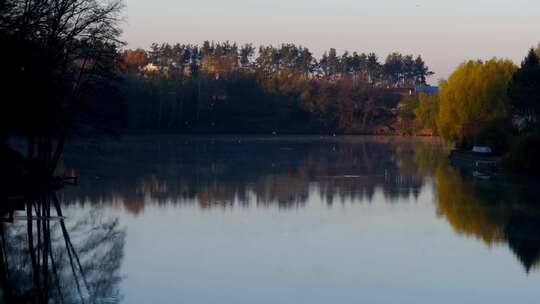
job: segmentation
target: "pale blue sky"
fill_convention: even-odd
[[[164,0],[127,0],[124,38],[130,47],[147,47],[153,42],[200,43],[205,40],[247,42],[258,44],[278,44],[292,42],[308,47],[318,56],[327,48],[334,47],[341,51],[375,52],[384,58],[389,52],[396,51],[407,53],[422,54],[436,75],[430,82],[446,77],[460,63],[468,59],[486,59],[494,56],[512,59],[518,63],[526,53],[527,49],[540,41],[540,0],[378,0],[374,1],[356,0],[198,0],[191,1]]]

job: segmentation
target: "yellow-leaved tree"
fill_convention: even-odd
[[[517,68],[512,61],[493,58],[487,62],[477,61],[469,61],[462,64],[454,71],[447,81],[441,83],[439,94],[439,111],[437,119],[437,127],[440,135],[447,140],[462,142],[466,137],[474,137],[483,127],[498,121],[504,120],[508,116],[509,99],[507,95],[508,84]]]
[[[418,105],[414,111],[416,119],[416,124],[418,129],[423,130],[430,130],[432,134],[437,134],[437,129],[436,122],[439,110],[439,106],[438,95],[428,94],[424,93],[420,93],[418,97]]]

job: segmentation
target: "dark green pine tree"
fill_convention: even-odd
[[[534,49],[531,49],[519,68],[514,75],[509,85],[508,94],[511,100],[512,112],[520,120],[521,128],[522,130],[527,131],[538,127],[539,123],[540,107],[540,61]]]
[[[326,52],[322,55],[322,56],[318,64],[319,68],[320,68],[321,72],[324,77],[328,77],[330,72],[329,65],[329,58]]]
[[[334,75],[338,74],[339,68],[340,60],[337,54],[336,49],[332,48],[331,48],[328,54],[328,59],[329,75]]]

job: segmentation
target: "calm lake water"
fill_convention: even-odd
[[[56,270],[49,264],[46,297],[72,302],[105,303],[389,303],[540,303],[540,183],[520,178],[475,179],[472,175],[449,166],[443,145],[434,139],[358,137],[221,137],[148,136],[123,138],[119,143],[114,140],[71,144],[65,156],[64,171],[82,177],[80,186],[66,188],[55,194],[66,220],[50,221],[50,237],[43,237],[43,244],[49,242]],[[24,262],[27,222],[24,211],[18,211],[12,224],[4,224],[8,267],[22,291],[32,283],[32,274]]]

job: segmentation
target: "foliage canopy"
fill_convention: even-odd
[[[478,61],[469,61],[462,64],[456,69],[446,82],[441,83],[439,95],[440,107],[437,119],[437,126],[440,133],[446,140],[461,141],[468,137],[474,137],[482,127],[495,121],[506,119],[509,109],[509,99],[507,95],[508,84],[517,68],[510,60],[502,60],[494,58],[486,62]]]

